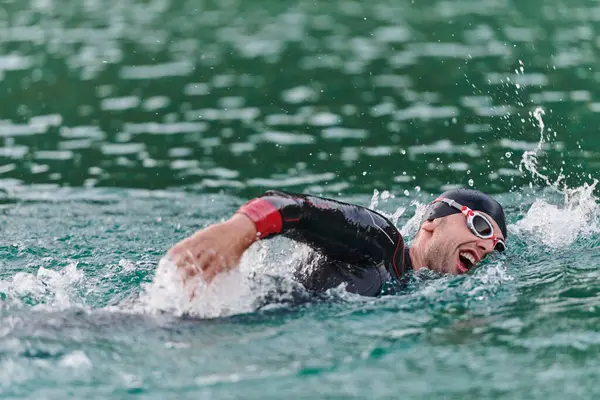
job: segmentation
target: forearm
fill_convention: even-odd
[[[239,212],[249,217],[255,223],[258,238],[267,238],[279,234],[307,244],[323,252],[330,257],[349,263],[376,264],[385,263],[389,270],[400,276],[401,260],[404,243],[401,235],[392,223],[378,213],[363,207],[315,196],[302,195],[278,191],[270,191],[240,208]]]
[[[260,238],[255,225],[251,219],[247,216],[241,213],[237,213],[232,216],[228,222],[231,224],[233,229],[240,234],[242,241],[248,243],[248,246]]]

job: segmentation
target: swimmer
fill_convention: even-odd
[[[425,268],[445,274],[465,274],[491,253],[505,251],[507,234],[504,211],[500,204],[487,194],[472,189],[455,189],[444,192],[428,206],[418,231],[410,247],[406,246],[403,237],[395,226],[380,214],[367,208],[321,197],[280,191],[269,191],[245,204],[228,220],[200,230],[171,248],[168,253],[186,280],[199,274],[210,283],[220,272],[237,267],[244,252],[257,240],[265,240],[279,235],[307,244],[321,254],[320,262],[307,274],[298,274],[295,278],[309,290],[322,291],[345,284],[347,291],[365,296],[379,296],[387,283],[398,282],[411,271]]]

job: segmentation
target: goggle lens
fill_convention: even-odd
[[[500,252],[504,252],[506,248],[505,244],[501,241],[498,241],[495,246],[495,250],[496,250]]]
[[[488,221],[479,215],[475,215],[472,221],[474,227],[477,232],[481,237],[486,238],[490,237],[492,235],[493,229],[491,225],[490,225]]]

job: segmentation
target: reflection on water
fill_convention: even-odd
[[[552,5],[537,1],[522,4],[506,0],[413,3],[382,1],[372,4],[343,0],[321,4],[305,1],[292,4],[272,2],[210,1],[64,1],[36,0],[27,4],[18,2],[3,4],[0,20],[0,78],[6,94],[0,101],[0,174],[7,184],[24,183],[155,188],[180,187],[204,191],[249,189],[253,193],[272,185],[330,193],[371,191],[374,185],[402,190],[420,186],[431,191],[454,185],[470,184],[499,193],[524,184],[510,155],[515,145],[532,150],[536,134],[529,112],[538,105],[548,110],[547,126],[556,135],[546,157],[549,169],[559,169],[567,151],[570,155],[565,170],[577,184],[582,173],[597,170],[598,142],[592,134],[600,102],[592,95],[597,76],[593,66],[596,55],[594,23],[600,10],[592,1],[580,0]]]

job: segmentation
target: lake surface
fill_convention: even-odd
[[[600,351],[600,271],[600,212],[594,190],[600,164],[598,38],[600,6],[592,0],[549,1],[294,1],[104,1],[0,0],[0,255],[0,397],[45,399],[86,398],[202,399],[403,398],[596,398],[600,393],[597,383]],[[173,276],[172,265],[162,257],[171,245],[203,226],[226,219],[246,200],[274,188],[326,196],[367,206],[393,217],[410,243],[421,208],[443,189],[465,186],[490,192],[504,205],[509,219],[509,249],[464,277],[414,274],[406,292],[377,298],[362,298],[337,290],[303,303],[291,301],[301,289],[291,279],[291,272],[310,250],[283,238],[261,242],[246,254],[239,269],[221,277],[192,302]]]

